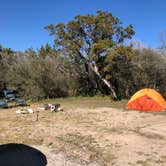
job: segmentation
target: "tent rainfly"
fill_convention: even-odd
[[[149,89],[145,88],[147,89],[143,89],[135,93],[128,102],[126,106],[127,109],[129,109],[143,111],[151,111],[155,112],[160,111],[164,111],[166,108],[166,103],[165,99],[161,96],[162,95],[153,89]]]

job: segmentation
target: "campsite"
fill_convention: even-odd
[[[44,102],[59,103],[64,107],[64,112],[51,112],[47,110],[40,110],[39,107],[42,106],[43,102],[31,104],[31,108],[35,111],[39,111],[39,116],[37,121],[36,118],[36,114],[16,114],[15,112],[18,108],[0,110],[0,123],[1,127],[0,138],[0,142],[4,144],[9,142],[16,143],[22,143],[36,148],[46,155],[48,164],[50,166],[72,165],[77,166],[125,165],[164,165],[166,162],[165,146],[166,142],[165,125],[166,112],[159,112],[151,113],[129,110],[124,109],[127,102],[127,100],[116,102],[110,101],[110,98],[106,97],[98,97],[94,98],[81,98],[59,99]]]
[[[166,166],[166,49],[166,28],[165,21],[166,2],[154,0],[149,1],[139,0],[78,0],[62,1],[54,0],[40,1],[28,0],[24,1],[18,0],[2,0],[0,7],[0,110],[0,166]]]

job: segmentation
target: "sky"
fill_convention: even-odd
[[[37,49],[46,44],[47,43],[53,45],[54,36],[49,36],[49,33],[43,28],[47,25],[52,24],[56,24],[62,22],[66,23],[71,20],[77,15],[95,14],[97,10],[101,10],[111,12],[113,16],[117,17],[122,21],[124,26],[132,24],[136,33],[132,39],[143,42],[147,46],[155,48],[159,46],[159,36],[162,32],[166,31],[166,23],[165,19],[166,13],[166,0],[0,0],[0,43],[3,47],[10,48],[16,51],[23,51],[29,48]]]

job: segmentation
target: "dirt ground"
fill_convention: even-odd
[[[32,108],[36,112],[33,114],[16,114],[15,111],[19,108],[5,109],[0,110],[0,144],[9,143],[21,143],[29,145],[38,149],[47,156],[48,166],[108,166],[112,165],[119,166],[129,166],[127,165],[136,166],[138,165],[143,166],[162,166],[166,165],[166,155],[165,151],[166,145],[166,113],[158,113],[154,114],[150,113],[141,113],[137,111],[128,111],[120,108],[102,107],[95,108],[79,107],[68,107],[66,106],[63,112],[52,112],[38,109],[42,104],[34,104],[27,108]],[[38,120],[37,117],[37,111],[38,113]]]

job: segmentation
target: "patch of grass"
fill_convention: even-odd
[[[140,151],[136,153],[139,155],[144,155],[144,153]]]
[[[127,102],[127,100],[115,101],[114,101],[109,97],[103,97],[96,96],[92,97],[74,97],[62,98],[52,99],[42,100],[33,104],[54,103],[59,103],[65,108],[93,108],[107,107],[116,108],[125,108],[125,106]]]
[[[92,161],[98,161],[102,166],[107,165],[107,163],[110,163],[116,157],[110,152],[104,152],[104,151],[99,145],[94,138],[90,135],[84,135],[84,136],[79,133],[67,133],[69,134],[59,136],[57,137],[59,140],[64,142],[75,146],[81,149],[81,150],[85,150],[90,154],[89,156],[89,160]]]
[[[135,128],[135,130],[130,130],[136,133],[141,136],[143,136],[149,139],[164,139],[164,137],[160,135],[154,133],[150,133],[142,132],[139,130],[143,128],[144,127],[139,127]]]
[[[151,159],[148,159],[144,160],[139,160],[135,163],[138,164],[140,164],[142,166],[151,166],[152,159],[151,161]]]
[[[135,165],[133,163],[129,162],[128,161],[128,165]]]
[[[166,156],[164,155],[159,157],[162,159],[160,160],[164,160],[162,161],[166,162]]]
[[[107,132],[112,133],[122,134],[124,129],[122,128],[114,127],[108,128],[104,127],[103,130]]]
[[[20,143],[30,145],[41,145],[43,143],[43,139],[37,139],[31,138],[33,139],[20,138],[16,137],[18,138],[7,138],[9,139],[4,138],[0,139],[0,144],[13,143]]]
[[[102,155],[103,162],[106,166],[107,165],[109,164],[107,163],[113,163],[111,162],[117,158],[114,154],[113,155],[111,151],[106,151],[108,152],[104,152]],[[112,165],[113,164],[111,164],[111,165]]]
[[[164,163],[165,163],[165,161],[161,159],[155,161],[156,163],[156,164],[160,165]]]
[[[153,134],[147,133],[138,132],[138,134],[145,137],[149,139],[164,139],[164,137],[160,135],[152,133]]]
[[[68,133],[68,134],[60,136],[57,136],[58,139],[65,142],[69,143],[81,148],[84,147],[88,148],[89,149],[90,149],[92,144],[96,144],[97,143],[93,137],[88,135],[89,136],[83,136],[79,133]]]

